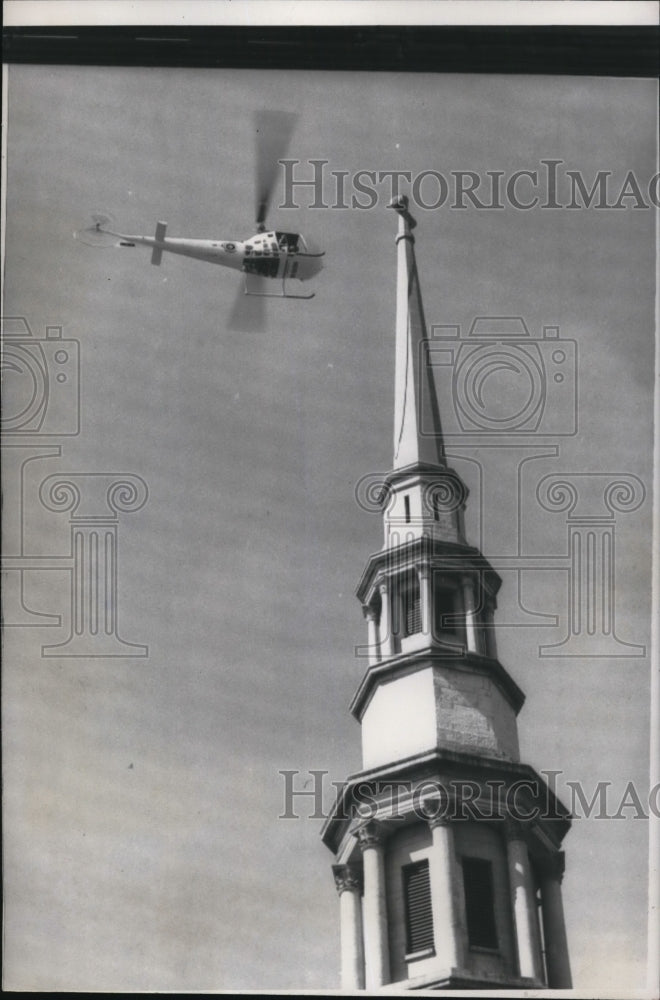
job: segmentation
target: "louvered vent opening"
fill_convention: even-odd
[[[433,920],[432,915],[429,864],[428,859],[403,867],[406,928],[406,952],[410,954],[431,948],[433,948]]]
[[[478,858],[462,857],[468,936],[469,946],[497,949],[498,942],[495,918],[492,866],[490,861]]]
[[[422,628],[422,618],[419,580],[416,573],[408,573],[405,578],[403,588],[405,635],[408,636],[421,632]]]

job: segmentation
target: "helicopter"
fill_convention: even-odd
[[[247,239],[192,239],[167,236],[167,222],[157,221],[154,236],[126,234],[115,230],[111,216],[104,214],[92,214],[93,226],[73,233],[76,239],[90,246],[132,248],[138,246],[151,247],[151,264],[160,266],[164,252],[185,256],[242,272],[245,277],[244,293],[251,297],[268,298],[312,299],[315,293],[303,294],[290,291],[287,283],[293,280],[305,282],[317,275],[323,267],[324,251],[319,251],[299,233],[266,229],[266,219],[276,179],[278,162],[285,154],[297,115],[279,111],[263,111],[256,114],[257,152],[256,233]],[[268,291],[268,279],[278,281],[280,291]]]

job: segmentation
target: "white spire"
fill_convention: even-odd
[[[411,230],[417,224],[408,211],[408,198],[400,195],[390,205],[399,215],[399,228],[396,240],[397,248],[396,360],[395,369],[394,470],[420,465],[446,465],[438,404],[432,368],[429,362],[425,319],[414,250],[414,239]]]

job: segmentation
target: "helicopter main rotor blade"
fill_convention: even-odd
[[[239,284],[228,322],[228,329],[237,331],[258,333],[265,331],[265,298],[262,293],[267,290],[268,280],[260,276],[250,275],[251,289],[257,294],[246,295],[243,281]]]
[[[255,219],[258,228],[264,226],[277,176],[280,169],[279,160],[285,157],[298,115],[292,112],[267,110],[261,110],[255,116],[255,124],[257,140],[256,179],[256,210]]]

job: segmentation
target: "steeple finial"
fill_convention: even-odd
[[[446,465],[439,410],[432,369],[429,362],[425,319],[415,256],[412,232],[417,223],[408,211],[408,199],[404,194],[392,200],[388,207],[393,208],[399,217],[399,227],[397,237],[397,274],[394,457],[393,466],[395,470],[418,465]]]

